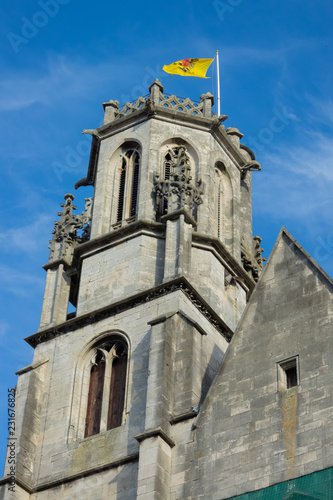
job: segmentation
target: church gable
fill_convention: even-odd
[[[282,229],[270,258],[251,298],[240,325],[234,336],[219,373],[216,378],[195,424],[193,454],[198,458],[195,481],[189,481],[185,497],[191,494],[196,498],[195,490],[203,492],[205,498],[229,498],[249,491],[256,490],[328,467],[333,466],[332,443],[333,420],[332,367],[332,296],[333,282],[292,237],[286,230]]]

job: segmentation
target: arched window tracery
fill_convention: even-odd
[[[232,187],[230,179],[225,166],[222,162],[218,162],[215,164],[214,175],[214,235],[219,238],[222,242],[228,246],[232,245],[233,229],[233,210]]]
[[[116,427],[120,426],[122,422],[125,402],[126,382],[128,351],[127,345],[124,340],[114,338],[103,342],[95,348],[89,364],[90,371],[84,436],[85,438]]]
[[[214,227],[214,231],[215,235],[220,239],[222,238],[223,216],[222,205],[223,190],[222,183],[222,175],[219,169],[215,167],[214,184],[215,198],[214,202],[215,208]]]
[[[201,180],[196,180],[197,176],[197,163],[193,157],[193,149],[187,146],[180,140],[170,144],[166,145],[161,148],[161,166],[158,172],[155,173],[153,190],[156,197],[156,206],[157,220],[160,220],[161,216],[168,215],[176,210],[185,209],[195,219],[197,206],[202,203],[203,186]]]
[[[163,165],[163,176],[164,180],[170,180],[172,173],[172,168],[175,164],[177,160],[179,152],[179,147],[173,147],[168,150],[164,156]],[[164,197],[163,202],[161,208],[161,215],[164,215],[168,213],[168,199]]]
[[[120,166],[118,172],[118,196],[116,214],[116,223],[118,227],[123,221],[129,223],[137,217],[139,186],[140,164],[140,154],[138,149],[130,147],[121,156]]]

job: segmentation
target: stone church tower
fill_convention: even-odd
[[[258,429],[267,429],[261,446],[271,443],[276,431],[267,424],[267,404],[282,404],[281,428],[291,405],[298,416],[294,399],[280,400],[278,391],[300,390],[301,346],[282,353],[286,337],[280,332],[278,353],[265,340],[265,321],[272,327],[275,312],[264,303],[270,292],[270,304],[283,295],[279,316],[289,318],[283,306],[289,300],[281,288],[287,280],[280,262],[283,254],[291,264],[297,251],[300,272],[309,275],[307,294],[321,286],[321,303],[328,303],[333,283],[313,264],[310,272],[301,266],[309,258],[286,231],[281,233],[271,262],[262,274],[261,238],[252,235],[251,170],[261,170],[251,150],[239,142],[243,134],[222,124],[226,117],[212,115],[213,95],[205,94],[198,103],[165,94],[158,79],[149,87],[149,96],[120,109],[117,100],[104,103],[105,117],[103,127],[85,131],[93,136],[87,176],[75,186],[94,185],[94,193],[81,215],[76,215],[72,194],[67,194],[53,231],[43,305],[39,331],[25,340],[36,349],[33,363],[20,371],[16,394],[17,434],[15,488],[10,491],[10,471],[8,463],[0,487],[1,497],[21,500],[136,499],[229,498],[306,474],[295,458],[294,428],[275,439],[284,450],[285,474],[278,479],[267,470],[272,450],[260,449],[260,457],[267,456],[258,468],[271,478],[260,483],[245,458]],[[326,337],[333,310],[325,307],[318,321]],[[261,367],[272,355],[273,375],[260,378]],[[275,400],[259,402],[259,395],[271,390]],[[261,418],[251,410],[251,400],[262,406]],[[243,463],[234,459],[242,446]],[[253,354],[253,346],[257,344],[259,357]],[[309,472],[326,468],[317,464]],[[256,471],[256,458],[252,457],[252,468]],[[68,314],[69,302],[76,311]],[[332,466],[333,460],[327,459],[325,467]],[[276,388],[276,372],[280,378]],[[315,268],[317,281],[312,280]]]

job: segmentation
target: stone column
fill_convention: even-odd
[[[186,276],[190,273],[191,261],[192,230],[196,223],[192,216],[189,215],[185,209],[182,209],[162,217],[161,220],[166,222],[166,233],[165,254],[164,281],[165,282],[180,276]]]
[[[169,500],[170,496],[171,453],[171,449],[161,436],[153,436],[142,441],[140,445],[140,455],[139,460],[137,500]]]
[[[104,118],[104,125],[111,122],[116,118],[116,114],[120,112],[119,106],[119,102],[118,101],[110,100],[109,102],[103,103],[104,113],[105,111]]]
[[[204,117],[211,118],[212,112],[212,107],[214,104],[214,98],[212,94],[208,92],[209,93],[203,94],[200,97],[202,103],[203,101],[203,113]]]
[[[146,401],[145,431],[136,437],[140,445],[137,499],[146,500],[168,500],[170,496],[171,449],[175,445],[170,436],[170,416],[172,412],[172,402],[174,390],[174,376],[173,369],[175,354],[174,350],[176,329],[174,322],[174,313],[157,318],[149,323],[151,327],[149,357],[147,394]]]
[[[71,279],[67,274],[64,263],[57,262],[51,265],[44,266],[47,270],[47,274],[45,288],[42,310],[39,330],[46,328],[53,325],[59,324],[66,321],[67,316]]]
[[[149,89],[151,101],[155,104],[159,104],[159,102],[160,94],[163,93],[164,87],[163,89],[163,85],[159,82],[158,78],[157,80],[156,78],[152,85],[150,85]]]
[[[72,265],[75,246],[89,238],[92,203],[91,197],[86,199],[85,209],[81,215],[74,215],[72,211],[77,209],[72,203],[75,197],[71,194],[65,194],[65,203],[61,203],[63,211],[58,213],[60,220],[55,222],[50,248],[49,263],[42,267],[47,271],[47,275],[39,330],[58,324],[66,321],[71,284],[71,278],[68,272]],[[79,238],[77,234],[78,229],[83,229],[82,235]]]
[[[147,391],[147,403],[145,423],[146,430],[156,429],[159,428],[168,434],[170,425],[169,422],[172,402],[173,384],[173,367],[175,354],[174,351],[174,340],[175,330],[173,321],[170,316],[162,316],[150,322],[151,327],[149,365],[148,369],[149,371]]]

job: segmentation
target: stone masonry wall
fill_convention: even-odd
[[[82,263],[77,313],[79,315],[94,310],[153,287],[161,283],[163,278],[164,240],[160,238],[152,236],[141,235],[134,238],[127,239],[121,243],[117,242],[112,246],[85,258]]]
[[[188,439],[180,453],[187,453],[186,464],[187,470],[183,472],[185,490],[180,494],[180,486],[174,488],[177,498],[209,498],[213,500],[228,498],[332,466],[333,462],[333,375],[332,296],[333,284],[288,233],[283,231],[253,295],[240,326],[233,339],[219,373],[214,382],[197,420],[192,436],[193,442]],[[299,384],[284,391],[279,381],[279,363],[294,357],[298,360],[299,370]]]
[[[41,431],[34,456],[41,465],[34,473],[31,479],[32,485],[39,485],[60,480],[96,467],[102,467],[115,461],[125,459],[133,462],[139,451],[139,444],[134,437],[145,430],[146,404],[150,333],[150,326],[148,322],[161,315],[181,311],[185,314],[183,321],[187,322],[186,317],[197,323],[207,335],[197,334],[196,348],[187,345],[186,338],[178,341],[178,349],[187,349],[199,360],[192,370],[195,381],[201,373],[202,389],[198,383],[197,399],[192,403],[199,404],[202,391],[207,392],[210,381],[217,368],[228,344],[213,327],[189,301],[181,291],[177,291],[126,311],[92,325],[87,326],[38,345],[35,352],[35,364],[43,359],[50,358],[47,364],[49,371],[47,382],[48,390],[50,395],[45,414],[41,413]],[[80,358],[90,345],[107,332],[116,333],[125,332],[129,343],[129,372],[125,418],[122,426],[85,439],[79,435],[80,400]],[[62,486],[60,498],[66,499],[67,489]],[[170,376],[175,377],[174,366],[169,366]],[[45,493],[38,493],[36,498],[48,498]],[[176,365],[177,369],[182,370],[181,365]],[[187,355],[185,351],[182,356],[186,359]],[[93,480],[87,478],[87,484]]]

